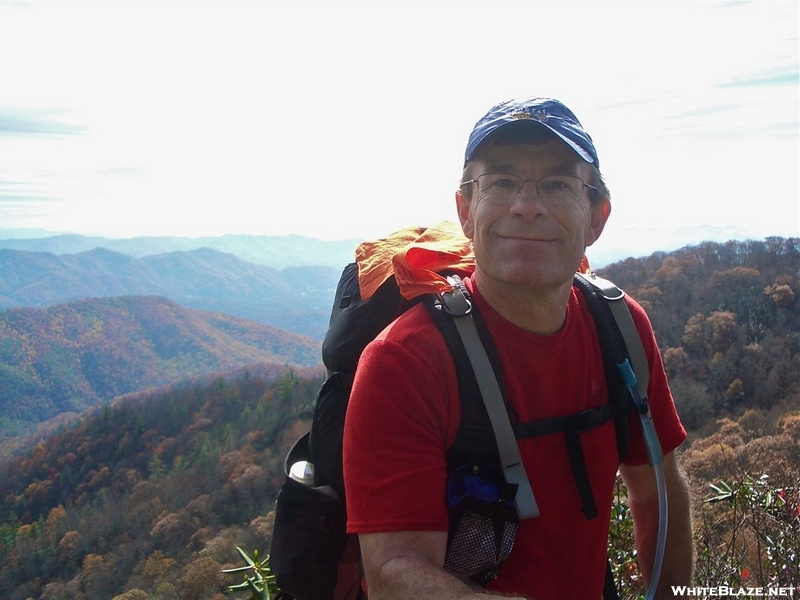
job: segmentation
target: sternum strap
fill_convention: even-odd
[[[626,411],[626,407],[616,404],[608,404],[575,414],[562,416],[522,423],[516,423],[512,425],[515,439],[522,439],[564,432],[564,438],[567,452],[573,474],[578,490],[582,505],[582,511],[587,519],[595,518],[599,513],[593,494],[585,458],[580,438],[580,432],[587,431],[601,425],[607,421],[613,419]]]

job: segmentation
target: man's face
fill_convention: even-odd
[[[599,236],[610,211],[610,205],[607,200],[593,207],[590,203],[587,190],[583,190],[577,201],[564,204],[546,202],[538,195],[535,182],[527,182],[516,199],[509,202],[495,202],[492,196],[484,193],[477,184],[472,183],[472,197],[470,202],[457,193],[458,210],[463,232],[473,243],[479,276],[499,283],[543,289],[570,283],[581,262],[585,247],[591,245]],[[590,183],[593,169],[560,140],[555,138],[539,144],[490,145],[482,150],[474,160],[472,179],[484,173],[509,173],[526,180],[537,179],[550,175],[571,175]]]

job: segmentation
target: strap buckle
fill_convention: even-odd
[[[442,310],[446,313],[454,317],[463,317],[472,313],[472,302],[466,289],[461,279],[453,276],[449,276],[445,279],[451,284],[452,290],[448,292],[443,292],[438,295],[441,302]]]

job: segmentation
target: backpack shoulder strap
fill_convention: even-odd
[[[624,298],[626,294],[613,283],[594,274],[582,274],[578,273],[575,279],[586,283],[607,301],[608,306],[621,335],[634,371],[636,375],[639,391],[642,397],[647,397],[647,389],[649,382],[649,365],[641,339]]]
[[[539,510],[521,458],[518,445],[511,426],[504,396],[498,376],[499,370],[489,357],[490,351],[494,356],[494,347],[460,278],[452,276],[447,278],[453,287],[453,291],[438,295],[438,301],[426,303],[453,356],[457,372],[462,409],[461,425],[454,452],[467,454],[468,462],[475,462],[476,457],[487,455],[486,448],[487,420],[494,438],[490,456],[498,457],[507,483],[516,486],[515,504],[520,518],[530,518],[538,516]]]
[[[457,372],[462,409],[461,427],[449,460],[465,463],[496,462],[499,456],[508,482],[521,485],[523,508],[528,516],[538,515],[538,508],[527,478],[519,454],[517,439],[568,430],[577,436],[577,432],[592,428],[612,417],[615,421],[618,454],[621,462],[627,453],[630,396],[616,366],[629,356],[641,386],[646,390],[650,372],[642,344],[621,290],[611,282],[597,277],[577,274],[574,283],[583,294],[594,319],[602,352],[611,405],[562,419],[511,425],[503,391],[501,370],[492,340],[459,277],[449,277],[454,291],[439,295],[437,300],[427,299],[425,303],[442,333],[453,356]],[[588,497],[583,500],[588,519],[595,511]],[[583,455],[572,458],[573,467],[583,465]],[[487,444],[488,430],[492,432],[492,444]],[[578,447],[575,439],[568,449]]]
[[[573,284],[582,294],[593,318],[601,352],[609,398],[609,406],[618,407],[615,412],[615,431],[619,462],[623,461],[627,455],[629,444],[628,428],[630,411],[632,404],[629,393],[617,366],[626,358],[626,345],[611,308],[612,301],[608,300],[612,293],[609,288],[608,295],[603,293],[583,276],[576,273]],[[618,296],[624,304],[621,290]]]
[[[656,588],[662,565],[659,559],[665,546],[668,515],[668,503],[663,482],[663,470],[661,448],[647,401],[647,389],[649,381],[650,370],[644,347],[624,298],[624,293],[612,283],[593,274],[587,276],[577,274],[574,281],[579,285],[585,285],[596,290],[598,295],[604,298],[628,353],[628,360],[622,360],[618,364],[621,375],[639,414],[651,465],[654,469],[656,480],[663,483],[658,486],[659,522],[656,557],[653,568],[653,576],[649,592]],[[604,588],[604,598],[614,600],[618,598],[609,561]]]

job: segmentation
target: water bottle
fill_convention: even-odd
[[[289,477],[294,480],[302,484],[309,486],[313,486],[314,482],[314,464],[305,460],[294,463],[290,468]]]

